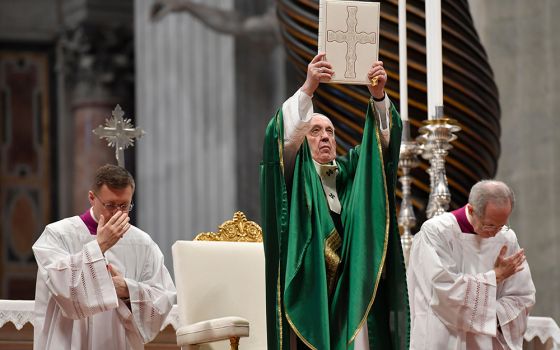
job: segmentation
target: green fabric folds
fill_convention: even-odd
[[[296,157],[290,189],[286,184],[282,159],[283,147],[283,132],[282,111],[278,111],[267,127],[261,166],[261,207],[266,261],[268,350],[289,350],[289,330],[293,329],[301,341],[311,349],[353,349],[353,341],[361,327],[367,322],[371,349],[407,349],[409,324],[408,304],[404,263],[396,219],[395,196],[396,175],[402,126],[396,109],[391,105],[391,143],[383,154],[372,109],[368,108],[362,144],[349,151],[347,155],[338,158],[337,190],[342,207],[341,219],[344,232],[337,232],[331,217],[320,179],[315,170],[307,142],[303,143]]]

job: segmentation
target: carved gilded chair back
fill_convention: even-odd
[[[214,241],[237,242],[263,242],[263,237],[262,230],[260,226],[254,222],[247,220],[246,215],[240,211],[235,212],[232,220],[227,220],[218,227],[218,232],[204,232],[197,235],[194,239],[196,241]]]

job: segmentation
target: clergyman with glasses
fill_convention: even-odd
[[[91,208],[79,216],[70,217],[48,225],[32,247],[38,266],[35,306],[34,337],[34,348],[63,350],[72,349],[144,349],[143,344],[155,338],[175,301],[176,289],[165,265],[162,252],[148,234],[130,224],[128,215],[133,206],[132,199],[135,187],[134,179],[126,169],[113,165],[105,165],[96,170],[94,183],[88,195]]]
[[[509,225],[509,218],[514,206],[514,193],[503,181],[484,180],[475,184],[470,191],[468,204],[459,209],[433,218],[425,222],[415,237],[412,245],[407,276],[411,317],[411,349],[521,349],[529,313],[535,302],[535,289],[523,249],[519,246],[516,235]]]

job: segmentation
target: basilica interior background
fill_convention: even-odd
[[[237,16],[229,23],[208,20],[216,12],[178,11],[154,18],[158,3],[153,0],[0,0],[0,299],[33,299],[36,269],[31,246],[47,223],[82,212],[88,207],[87,192],[93,171],[102,163],[115,163],[114,152],[91,131],[106,120],[118,103],[125,112],[125,117],[147,132],[126,154],[126,166],[137,179],[133,219],[140,228],[150,233],[166,256],[167,267],[171,269],[171,246],[177,239],[190,239],[199,232],[212,231],[237,210],[244,211],[250,220],[260,222],[258,184],[260,154],[265,126],[277,108],[302,82],[301,59],[312,44],[300,46],[290,41],[292,8],[289,1],[208,0],[197,10],[218,9]],[[560,240],[559,227],[560,129],[557,115],[560,105],[560,70],[556,64],[560,55],[559,25],[560,2],[553,0],[448,1],[444,3],[444,22],[460,9],[473,34],[467,55],[484,57],[484,61],[464,64],[469,76],[462,80],[449,73],[446,88],[455,84],[458,90],[443,89],[448,101],[459,101],[462,109],[451,103],[446,113],[464,124],[455,144],[455,162],[448,165],[453,196],[451,208],[464,204],[466,185],[481,178],[494,176],[512,185],[518,199],[510,223],[525,250],[537,290],[537,303],[532,314],[560,319]],[[394,44],[394,12],[397,0],[382,1],[381,58],[389,63],[389,96],[398,107],[398,61],[390,47]],[[414,104],[410,112],[417,128],[425,116],[425,79],[420,76],[422,69],[412,65],[409,86]],[[409,1],[411,52],[422,52],[421,22],[423,1]],[[425,194],[422,190],[423,168],[416,169],[415,207],[421,219]],[[353,142],[351,129],[347,138],[338,139],[342,149]],[[449,33],[459,33],[465,29],[454,24],[443,28]],[[451,50],[444,50],[444,59],[452,63]],[[448,48],[456,44],[454,36],[448,35]],[[477,127],[469,127],[469,118],[478,122]],[[243,25],[248,20],[257,25],[250,28]],[[328,110],[328,99],[318,101]],[[416,63],[425,65],[420,54]]]

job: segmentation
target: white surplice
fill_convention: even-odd
[[[39,350],[99,349],[104,350],[143,349],[145,343],[150,341],[157,335],[175,300],[176,291],[160,250],[148,234],[133,226],[127,232],[122,239],[103,255],[94,235],[90,233],[78,215],[48,225],[33,247],[38,266],[35,306],[34,337],[34,349]],[[125,302],[117,297],[107,263],[116,267],[124,276],[130,295],[130,310]]]
[[[488,349],[522,349],[523,338],[529,313],[535,302],[535,289],[527,261],[523,265],[524,269],[497,285],[493,266],[502,246],[507,246],[506,257],[520,250],[515,233],[505,227],[494,237],[482,238],[476,234],[462,233],[454,214],[446,213],[425,222],[419,232],[415,235],[411,250],[407,277],[411,317],[411,349],[431,350],[436,349],[457,350]]]

